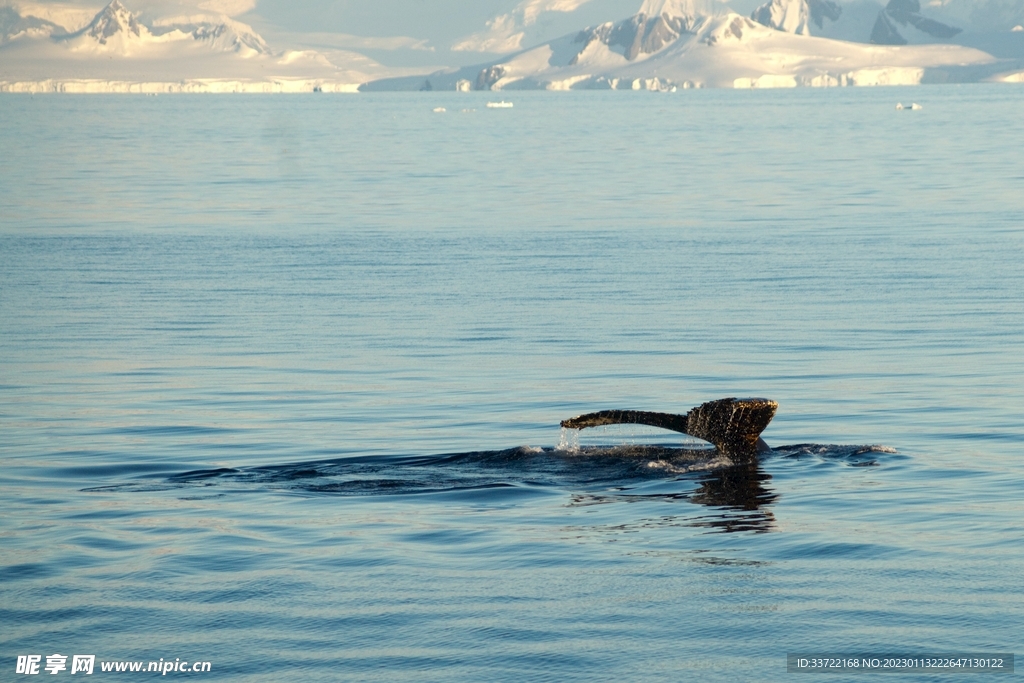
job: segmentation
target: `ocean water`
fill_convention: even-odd
[[[103,673],[102,661],[208,661],[209,673],[167,673],[194,679],[265,681],[545,681],[788,680],[787,653],[1020,653],[1024,621],[1024,266],[1024,89],[980,85],[770,92],[514,93],[512,109],[487,109],[487,93],[273,96],[0,96],[0,680],[15,680],[18,656],[64,654],[94,654],[99,678],[151,678],[155,673]],[[734,467],[682,435],[626,425],[562,434],[559,420],[606,407],[682,412],[709,399],[747,395],[773,397],[781,407],[763,436],[774,449],[753,466]],[[958,680],[956,670],[894,673],[891,680]],[[826,680],[866,681],[872,674],[839,673]]]

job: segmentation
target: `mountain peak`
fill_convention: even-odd
[[[767,27],[791,33],[803,35],[810,35],[809,25],[809,7],[806,0],[773,0],[755,9],[750,18]]]
[[[190,34],[195,40],[205,42],[216,49],[227,50],[243,54],[262,54],[269,55],[273,53],[262,37],[247,25],[225,17],[218,23],[205,22],[194,24],[176,26],[182,31]]]
[[[661,16],[685,18],[708,15],[713,13],[704,0],[644,0],[637,14],[652,18]]]
[[[120,33],[129,34],[140,37],[145,28],[139,22],[136,16],[124,7],[119,0],[112,0],[104,9],[100,11],[89,25],[83,29],[83,33],[97,40],[101,45],[105,45],[108,39]]]
[[[575,39],[574,43],[583,43],[584,47],[578,51],[571,63],[576,64],[581,55],[594,43],[602,43],[631,61],[656,53],[677,40],[685,33],[691,33],[703,18],[714,15],[714,9],[707,0],[644,0],[639,12],[632,17],[616,23],[610,22],[581,31]]]
[[[759,23],[770,28],[800,35],[811,35],[810,25],[811,21],[819,28],[823,28],[823,20],[827,18],[836,22],[842,14],[841,6],[830,0],[771,0],[753,11],[750,18]]]
[[[889,45],[904,45],[909,42],[897,25],[916,30],[926,36],[927,43],[933,39],[948,40],[963,30],[928,18],[920,14],[920,0],[890,0],[887,6],[880,11],[870,37],[870,43]]]

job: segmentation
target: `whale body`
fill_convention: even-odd
[[[565,420],[560,423],[563,428],[580,429],[611,424],[640,424],[658,427],[678,432],[704,440],[716,446],[725,455],[738,460],[754,460],[758,453],[771,450],[759,436],[774,416],[779,404],[773,400],[761,398],[725,398],[702,404],[681,415],[677,414],[631,410],[609,410],[586,414]]]

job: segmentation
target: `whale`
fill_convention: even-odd
[[[693,408],[684,414],[679,414],[633,410],[606,410],[581,415],[561,421],[560,427],[579,430],[609,424],[639,424],[657,427],[685,434],[711,443],[723,454],[736,462],[748,462],[756,460],[758,454],[771,450],[760,436],[773,418],[778,408],[777,401],[764,398],[740,398],[730,397],[707,402]]]

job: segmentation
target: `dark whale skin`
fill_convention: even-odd
[[[725,398],[705,403],[692,409],[684,415],[677,414],[631,410],[609,410],[586,414],[565,420],[560,423],[563,428],[579,429],[610,424],[640,424],[658,427],[686,434],[712,443],[723,453],[737,460],[755,459],[758,453],[769,448],[759,436],[775,415],[778,405],[774,400],[761,398]]]

